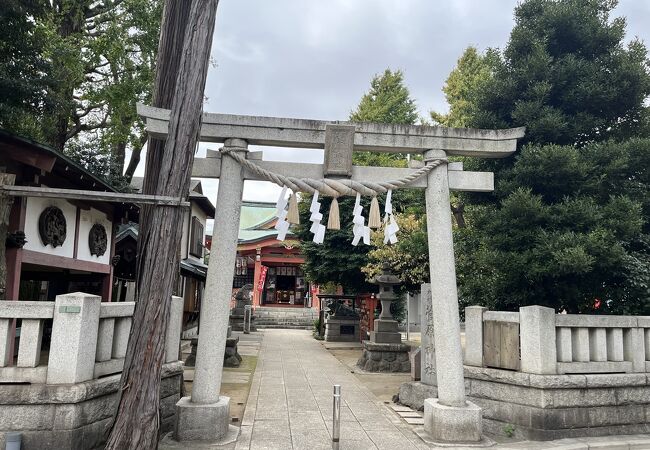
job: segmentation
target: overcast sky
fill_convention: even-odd
[[[345,120],[367,90],[372,77],[387,68],[403,70],[408,87],[421,115],[426,117],[431,109],[445,111],[447,107],[441,88],[463,50],[472,44],[482,50],[488,47],[504,47],[513,25],[513,12],[518,0],[221,0],[219,4],[212,54],[213,63],[207,78],[205,111],[209,112],[334,120]],[[637,36],[650,43],[650,0],[621,0],[613,15],[628,17],[628,39]],[[322,151],[265,149],[265,159],[318,162],[322,161]],[[280,190],[261,182],[246,182],[244,200],[275,201]],[[203,180],[204,191],[216,204],[216,180]]]

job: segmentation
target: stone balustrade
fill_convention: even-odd
[[[0,383],[63,384],[78,383],[122,372],[135,305],[135,302],[111,303],[102,302],[99,296],[81,293],[58,295],[54,302],[0,301]],[[181,330],[183,301],[180,297],[172,297],[172,302],[165,346],[165,363],[177,361]],[[15,318],[21,321],[16,364],[11,366],[11,326]],[[49,352],[41,352],[44,328],[46,320],[52,320],[52,331]]]
[[[519,312],[494,312],[482,307],[474,306],[466,308],[466,343],[465,366],[504,368],[532,374],[549,375],[560,374],[623,373],[635,373],[650,372],[650,317],[570,314],[555,314],[553,309],[539,306],[529,306],[520,308]]]

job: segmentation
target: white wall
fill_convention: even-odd
[[[106,214],[98,210],[92,208],[88,210],[80,210],[79,237],[77,259],[80,260],[89,261],[104,264],[110,264],[112,240],[112,222],[107,218]],[[89,242],[89,234],[90,230],[95,223],[102,224],[106,230],[108,241],[106,252],[101,256],[92,255],[90,251]]]
[[[24,249],[60,256],[73,258],[74,254],[74,246],[76,223],[76,207],[65,200],[41,198],[27,198],[26,209],[25,231],[27,242],[24,247]],[[42,243],[38,230],[38,223],[41,212],[50,206],[55,206],[61,209],[66,220],[66,238],[62,245],[55,248],[48,244],[47,246]]]

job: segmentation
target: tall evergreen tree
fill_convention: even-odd
[[[617,4],[617,0],[526,0],[515,9],[515,24],[508,43],[500,58],[494,59],[494,75],[477,93],[470,125],[479,128],[503,128],[519,126],[528,127],[524,142],[566,144],[572,145],[605,140],[611,137],[619,139],[635,135],[644,121],[647,112],[643,103],[650,93],[650,79],[646,49],[643,43],[636,39],[624,44],[626,23],[623,17],[611,19],[611,13]]]
[[[466,49],[458,60],[456,65],[448,77],[442,89],[449,106],[449,113],[443,114],[432,111],[430,114],[433,121],[438,124],[449,127],[465,127],[469,126],[475,102],[473,98],[482,84],[488,82],[492,73],[492,67],[498,57],[494,50],[481,55],[475,47],[470,46]]]
[[[609,19],[616,2],[609,0],[526,0],[515,9],[515,26],[505,50],[496,57],[491,76],[466,97],[471,102],[469,126],[488,128],[527,126],[526,143],[517,156],[505,160],[471,162],[475,166],[495,170],[497,184],[494,196],[465,196],[469,227],[455,232],[460,294],[465,304],[486,304],[493,308],[513,309],[526,304],[541,304],[570,311],[593,311],[595,303],[602,305],[598,311],[637,313],[650,311],[650,251],[648,198],[650,141],[644,131],[648,112],[644,104],[650,93],[650,73],[644,44],[637,40],[624,45],[625,18]]]

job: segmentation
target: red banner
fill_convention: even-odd
[[[260,294],[262,293],[264,287],[266,275],[268,270],[268,266],[261,266],[261,271],[257,289]]]

